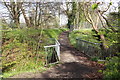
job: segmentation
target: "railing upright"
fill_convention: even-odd
[[[44,46],[45,50],[46,54],[47,52],[46,59],[46,64],[48,64],[48,59],[47,59],[49,54],[48,51],[49,48],[55,48],[52,50],[55,50],[55,53],[57,53],[58,61],[60,61],[60,44],[57,39],[54,39],[54,44],[46,46]],[[52,55],[54,52],[54,51],[52,51]]]

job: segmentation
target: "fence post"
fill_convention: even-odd
[[[45,64],[46,66],[48,62],[47,61],[47,47],[43,47],[45,48],[46,58]]]
[[[57,53],[57,55],[60,61],[60,43],[55,39],[56,42],[55,43],[56,46],[55,49]]]

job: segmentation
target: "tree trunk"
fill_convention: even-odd
[[[21,10],[25,20],[27,27],[30,27],[30,22],[25,13],[25,11],[21,6]]]
[[[15,3],[14,1],[12,2],[8,2],[10,3],[4,2],[4,3],[10,13],[12,21],[14,22],[16,28],[17,26],[19,29],[20,21],[19,23],[20,12],[20,8],[22,5],[22,3],[20,2]]]
[[[35,23],[34,27],[37,28],[37,18],[38,14],[37,16],[38,12],[38,7],[39,3],[37,1],[36,5],[35,16]]]
[[[100,37],[102,41],[102,47],[105,51],[106,50],[108,49],[107,44],[105,38],[103,34],[101,34]]]
[[[93,26],[93,28],[95,31],[95,32],[98,36],[99,40],[103,41],[101,43],[101,49],[107,50],[108,48],[107,47],[107,43],[103,34],[98,35],[99,31],[96,26]]]
[[[14,22],[17,27],[20,28],[19,17],[16,16],[14,19]]]

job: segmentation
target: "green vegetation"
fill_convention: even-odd
[[[110,54],[107,54],[110,52],[111,54],[111,58],[110,56],[108,57],[106,57],[106,61],[102,62],[100,62],[98,57],[93,57],[89,60],[96,61],[101,64],[105,64],[105,68],[106,66],[105,70],[99,72],[103,72],[104,78],[106,80],[111,80],[115,79],[115,80],[119,79],[120,73],[119,73],[120,71],[120,67],[119,69],[120,65],[120,62],[119,64],[120,60],[120,55],[119,50],[120,46],[119,42],[120,44],[119,40],[120,42],[119,38],[120,40],[120,33],[119,29],[120,30],[119,28],[114,28],[118,31],[116,32],[114,32],[114,33],[105,29],[100,29],[100,31],[98,35],[103,34],[105,35],[107,43],[108,49],[108,50],[109,52],[104,54],[102,55],[106,56],[106,54],[109,55],[110,55]],[[76,47],[77,47],[76,44],[76,38],[79,38],[83,40],[89,41],[92,42],[99,43],[101,42],[97,39],[99,38],[95,36],[97,36],[92,29],[82,29],[80,30],[71,32],[69,36],[69,37],[71,44],[75,46]]]
[[[92,9],[95,10],[98,6],[98,4],[96,3],[92,5]]]
[[[0,37],[2,44],[1,48],[2,48],[0,52],[2,53],[2,67],[3,77],[7,77],[24,72],[35,72],[36,70],[41,72],[47,69],[44,67],[46,60],[46,53],[43,46],[54,44],[54,41],[51,39],[54,38],[58,39],[58,35],[63,31],[65,31],[65,29],[52,29],[55,28],[63,28],[67,26],[72,32],[70,32],[69,37],[71,44],[82,52],[87,54],[88,55],[92,56],[91,59],[93,61],[98,61],[104,63],[98,59],[105,59],[105,63],[106,69],[103,71],[99,71],[104,73],[104,79],[108,79],[112,80],[113,78],[117,79],[120,75],[120,67],[119,69],[120,63],[119,65],[120,59],[120,39],[120,22],[120,6],[117,7],[116,8],[115,11],[118,7],[118,12],[109,12],[112,11],[112,7],[116,7],[111,2],[107,3],[101,2],[96,2],[96,1],[92,3],[90,1],[86,2],[85,1],[81,2],[77,2],[77,0],[76,0],[72,2],[67,2],[63,4],[62,3],[58,4],[59,3],[36,2],[32,3],[32,2],[28,3],[22,2],[15,2],[14,0],[10,0],[10,2],[8,2],[0,3],[2,5],[3,9],[1,14],[0,25],[1,34]],[[51,58],[53,55],[54,48],[49,48],[48,52],[49,54],[47,57],[48,60],[52,60]],[[62,21],[68,22],[63,26],[59,26],[59,22],[64,22]],[[24,21],[21,21],[21,14],[23,17]],[[60,6],[66,6],[66,10]],[[83,29],[85,28],[91,28],[89,29]],[[81,39],[81,43],[79,40],[77,39]],[[80,29],[81,30],[76,30],[76,29]],[[4,13],[4,9],[6,10]],[[65,17],[61,17],[61,15],[63,16]],[[50,65],[48,66],[52,66],[54,65]],[[120,4],[120,2],[117,3]],[[77,31],[72,31],[75,30]]]
[[[45,70],[46,68],[44,66],[45,62],[45,58],[46,54],[45,55],[44,47],[42,47],[51,43],[51,42],[50,38],[54,38],[58,39],[58,35],[63,31],[66,29],[42,29],[44,30],[39,29],[35,29],[29,28],[31,29],[18,29],[2,31],[3,32],[3,36],[2,38],[3,42],[2,47],[2,57],[3,55],[2,62],[3,62],[2,65],[3,77],[7,77],[24,72],[31,72],[31,71],[33,72],[37,70],[41,71],[40,72]]]
[[[70,30],[70,26],[72,25],[73,27],[75,25],[74,21],[75,23],[75,19],[77,11],[77,6],[76,2],[73,2],[72,5],[72,11],[68,11],[67,15],[68,17],[68,21],[67,25]]]
[[[92,29],[81,29],[79,30],[78,30],[71,32],[69,36],[71,44],[74,46],[76,46],[76,39],[79,38],[83,40],[89,41],[92,42],[100,42],[96,40],[97,38],[92,35],[95,35],[93,31],[92,33]]]
[[[76,44],[76,39],[79,38],[83,40],[90,41],[88,42],[100,43],[101,42],[97,36],[101,34],[105,35],[106,37],[108,47],[112,46],[110,45],[118,44],[119,42],[120,35],[119,30],[119,28],[114,28],[119,32],[110,33],[112,32],[105,29],[100,29],[100,32],[98,34],[94,34],[96,33],[91,29],[82,29],[71,32],[69,36],[71,44],[75,46]],[[115,45],[118,46],[120,45]]]
[[[103,72],[104,76],[104,80],[114,80],[112,79],[117,80],[120,78],[120,53],[116,53],[119,55],[117,56],[113,56],[115,57],[109,58],[107,59],[107,63],[105,64],[106,68]]]
[[[99,58],[95,57],[94,57],[89,60],[93,61],[98,61]]]

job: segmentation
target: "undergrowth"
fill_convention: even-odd
[[[106,65],[105,63],[106,68],[107,69],[103,70],[104,78],[104,80],[119,80],[120,76],[120,53],[117,53],[118,56],[110,57],[112,58],[108,57],[107,60]]]
[[[103,73],[103,79],[106,80],[118,80],[120,77],[120,49],[119,51],[120,47],[120,39],[119,41],[120,37],[120,29],[118,28],[114,28],[118,31],[116,32],[108,32],[108,31],[104,29],[100,29],[100,31],[98,35],[101,34],[103,34],[104,35],[107,42],[107,44],[108,48],[111,53],[112,56],[106,57],[105,63],[102,64],[105,64],[105,68],[106,69],[99,71]],[[80,30],[74,31],[69,34],[69,38],[72,45],[76,47],[76,39],[79,38],[83,40],[84,40],[96,43],[100,43],[99,39],[98,41],[96,35],[91,29],[82,29]],[[97,61],[98,59],[96,56],[95,58],[91,58],[92,61]],[[104,56],[106,55],[105,53]]]
[[[83,40],[86,40],[87,41],[99,43],[99,41],[95,40],[98,38],[96,37],[92,36],[96,34],[92,32],[92,29],[81,29],[79,30],[74,31],[69,34],[69,38],[72,45],[76,47],[76,39],[79,38]]]
[[[46,54],[45,53],[44,48],[43,46],[47,45],[46,43],[50,44],[49,43],[51,42],[50,38],[54,38],[58,39],[59,34],[63,31],[65,31],[65,29],[34,29],[30,28],[32,29],[21,29],[7,30],[3,30],[2,33],[2,42],[3,40],[2,47],[2,68],[3,76],[4,78],[12,76],[16,74],[18,74],[24,72],[29,72],[39,70],[40,72],[45,70],[46,68],[44,66],[45,62],[45,58]]]

